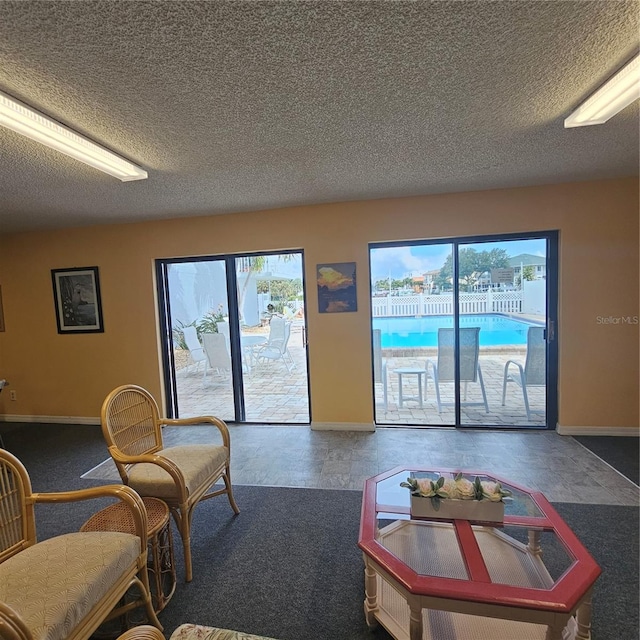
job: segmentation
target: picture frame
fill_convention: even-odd
[[[52,269],[51,272],[56,320],[59,334],[94,333],[104,333],[98,266],[60,269]]]
[[[318,264],[316,269],[317,279],[319,313],[353,312],[357,311],[356,262],[351,262],[339,263]]]

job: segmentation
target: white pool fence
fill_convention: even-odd
[[[440,315],[452,315],[454,311],[453,300],[453,294],[449,293],[435,295],[418,294],[406,296],[384,296],[372,298],[372,317],[398,317]],[[523,313],[523,291],[495,292],[489,290],[485,292],[469,293],[460,293],[459,298],[459,313],[464,314],[482,314],[493,313],[516,314]]]

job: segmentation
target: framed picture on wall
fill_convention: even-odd
[[[78,267],[80,268],[56,269],[51,271],[53,287],[54,301],[58,333],[64,334],[71,333],[104,333],[99,282],[98,267]]]
[[[356,270],[356,262],[343,263],[317,264],[317,271],[318,302],[320,313],[351,312],[357,311]]]

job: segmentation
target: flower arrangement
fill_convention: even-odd
[[[415,478],[409,477],[406,482],[402,482],[400,486],[410,488],[412,497],[429,498],[435,512],[440,509],[441,501],[445,499],[456,500],[469,500],[480,501],[484,500],[495,503],[502,502],[504,498],[511,496],[511,492],[503,488],[499,482],[481,480],[476,476],[473,482],[458,473],[454,478],[445,478],[441,476],[435,481],[428,478]]]

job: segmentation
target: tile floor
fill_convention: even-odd
[[[400,465],[411,464],[432,468],[447,467],[490,472],[544,493],[550,501],[639,506],[639,487],[570,437],[547,431],[521,432],[455,430],[442,428],[426,429],[380,428],[374,433],[327,431],[313,431],[307,426],[264,426],[230,425],[232,448],[232,482],[236,484],[361,490],[366,478]],[[212,441],[213,433],[210,427],[164,428],[165,444]]]

